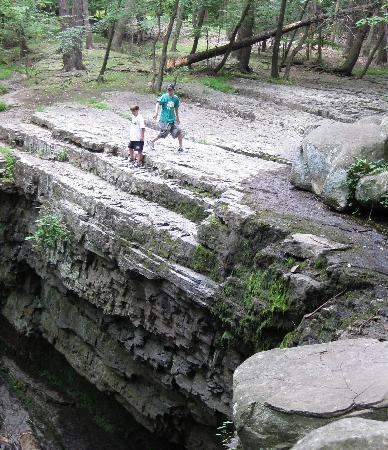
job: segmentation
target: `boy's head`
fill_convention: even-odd
[[[175,91],[175,85],[172,83],[168,83],[170,84],[167,84],[166,88],[167,92],[170,96],[174,95]]]
[[[135,116],[137,116],[137,115],[139,111],[139,107],[138,105],[134,105],[130,107],[130,109],[131,113]]]

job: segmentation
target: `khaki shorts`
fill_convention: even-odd
[[[173,138],[177,138],[178,134],[182,131],[180,127],[174,122],[168,123],[170,122],[159,122],[159,126],[160,130],[158,137],[162,138],[166,138],[169,134],[171,134]]]

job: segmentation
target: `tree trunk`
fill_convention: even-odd
[[[344,62],[342,65],[334,70],[336,73],[347,76],[350,76],[355,65],[358,59],[362,46],[363,42],[366,37],[369,30],[369,25],[364,25],[358,29],[354,38],[353,45],[349,48],[348,53]],[[369,12],[368,17],[372,14]]]
[[[175,0],[174,4],[173,4],[170,18],[167,30],[163,40],[163,44],[158,73],[156,81],[154,88],[155,91],[159,92],[162,86],[167,57],[167,50],[169,41],[172,31],[174,23],[177,13],[180,0]]]
[[[90,25],[89,16],[89,7],[88,0],[82,0],[83,8],[83,23],[85,28],[86,40],[86,49],[92,49],[93,47],[93,37],[92,30]]]
[[[60,15],[63,16],[62,25],[62,30],[69,28],[83,27],[83,0],[73,0],[71,9],[70,6],[69,0],[60,0],[59,7]],[[81,70],[87,70],[83,63],[82,50],[82,39],[78,43],[76,37],[74,37],[74,45],[71,50],[63,54],[64,71]]]
[[[250,38],[253,36],[254,20],[254,8],[252,4],[251,7],[245,19],[242,24],[238,33],[237,41],[240,41],[246,38]],[[237,51],[237,59],[239,63],[238,66],[240,72],[250,72],[251,70],[249,64],[251,54],[252,46],[248,46],[241,49]]]
[[[318,41],[317,54],[317,58],[316,63],[318,64],[322,64],[322,28],[319,28],[318,33]]]
[[[385,26],[385,34],[383,39],[379,47],[377,52],[376,63],[378,65],[383,65],[387,63],[388,57],[387,59],[388,33],[388,27],[386,24]]]
[[[117,21],[113,20],[111,24],[110,31],[108,39],[107,47],[105,53],[103,63],[98,76],[97,78],[97,82],[103,82],[104,80],[104,76],[106,69],[109,56],[112,45],[113,38]]]
[[[170,51],[172,52],[176,52],[177,50],[177,44],[179,39],[182,26],[183,25],[184,7],[183,3],[180,3],[178,9],[176,24],[175,31],[173,37],[173,39]]]
[[[292,51],[287,60],[286,65],[284,76],[284,79],[289,79],[289,77],[291,66],[296,55],[301,49],[305,41],[305,40],[309,33],[309,27],[306,27],[305,31],[298,43]]]
[[[205,51],[187,55],[182,57],[172,58],[167,62],[167,68],[171,69],[193,64],[211,58],[222,55],[228,50],[229,44],[224,45],[211,48]],[[263,42],[276,35],[277,29],[266,31],[250,38],[244,39],[233,44],[232,50],[238,50],[244,47],[251,46],[258,42]],[[328,15],[321,15],[323,16],[308,18],[303,20],[288,24],[283,27],[282,33],[288,33],[297,29],[308,26],[315,23],[317,24],[332,17]],[[347,15],[356,11],[358,11],[362,8],[358,7],[354,8],[343,10],[338,13],[338,16]]]
[[[276,79],[279,78],[279,50],[281,38],[283,33],[282,33],[284,22],[285,13],[287,0],[281,0],[278,22],[272,54],[272,58],[271,77]]]
[[[234,29],[230,38],[229,47],[224,54],[224,55],[220,63],[215,67],[214,72],[214,73],[218,73],[223,67],[225,64],[227,59],[232,51],[232,48],[236,38],[238,31],[240,28],[251,7],[252,3],[252,0],[248,0],[242,13],[240,19],[238,23]]]
[[[116,25],[115,30],[112,41],[112,49],[116,50],[120,50],[121,49],[124,38],[125,32],[126,32],[126,28],[128,21],[127,19],[119,19]]]
[[[161,2],[160,0],[157,6],[156,14],[158,30],[156,35],[153,40],[152,51],[152,57],[153,77],[151,82],[152,90],[154,87],[157,74],[156,59],[156,46],[161,34]]]
[[[333,29],[331,37],[331,41],[334,42],[336,42],[337,41],[338,27],[339,29],[338,24],[336,20],[333,24]],[[337,15],[340,7],[340,0],[336,0],[335,10],[334,14]]]
[[[359,75],[358,78],[360,79],[364,76],[368,69],[372,61],[374,56],[381,44],[384,40],[385,34],[385,28],[383,23],[380,27],[380,33],[376,42],[370,53],[366,63],[362,71]]]
[[[195,20],[194,39],[192,49],[191,48],[190,54],[195,54],[195,53],[197,49],[199,40],[201,35],[201,31],[206,13],[206,9],[203,5],[200,10],[196,22]]]
[[[266,39],[262,41],[261,51],[264,52],[266,52],[267,46],[267,39]]]
[[[297,30],[294,30],[291,37],[289,42],[286,48],[282,61],[281,65],[283,65],[287,58],[290,50],[291,48],[296,35]],[[310,0],[305,0],[304,4],[303,5],[302,10],[299,17],[299,20],[302,20],[304,16],[308,5]]]

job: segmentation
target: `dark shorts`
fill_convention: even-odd
[[[158,137],[162,138],[166,138],[170,132],[173,138],[177,138],[178,134],[181,132],[181,128],[174,122],[168,123],[170,122],[159,122],[159,126],[160,130]]]
[[[139,152],[142,152],[144,147],[144,141],[130,141],[129,145],[129,149],[132,149]]]

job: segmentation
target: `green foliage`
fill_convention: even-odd
[[[16,66],[12,66],[5,64],[0,64],[0,80],[4,80],[12,76],[12,74],[21,70],[20,67]]]
[[[16,159],[13,155],[11,151],[8,147],[0,147],[0,154],[4,157],[5,161],[5,166],[4,179],[8,181],[10,181],[14,180],[14,169],[16,161]]]
[[[213,305],[212,312],[214,316],[220,319],[227,331],[237,340],[244,343],[246,347],[253,351],[266,348],[275,344],[263,341],[263,333],[268,328],[277,328],[277,323],[288,309],[289,301],[287,288],[283,280],[275,271],[270,269],[263,271],[241,267],[226,281],[221,295]]]
[[[376,68],[368,68],[366,74],[370,75],[381,76],[388,76],[388,69]],[[352,73],[356,74],[356,75],[361,73],[365,69],[362,67],[355,67],[352,71]]]
[[[193,268],[196,272],[201,273],[207,275],[216,280],[219,279],[217,259],[215,253],[201,244],[196,247],[193,257]]]
[[[374,175],[383,172],[388,171],[388,162],[382,160],[375,162],[369,162],[366,160],[357,158],[350,167],[347,174],[346,185],[349,190],[348,202],[348,206],[353,209],[357,208],[358,203],[355,197],[355,193],[357,185],[361,178],[367,175]],[[386,200],[385,195],[378,201],[382,207],[386,209]]]
[[[1,84],[0,85],[0,95],[6,94],[9,91],[7,87]]]
[[[229,78],[224,76],[215,77],[206,76],[208,77],[204,77],[198,78],[198,81],[202,84],[215,90],[225,93],[236,93],[236,90],[228,81]]]
[[[282,78],[275,78],[269,77],[268,80],[270,83],[280,85],[291,85],[293,84],[292,81]]]
[[[50,211],[44,211],[36,221],[36,229],[33,235],[26,237],[26,240],[32,241],[34,247],[41,250],[46,249],[54,249],[61,243],[67,242],[70,238],[70,233],[66,225],[58,215]]]
[[[59,37],[60,47],[59,49],[62,54],[66,54],[71,53],[76,50],[81,50],[83,45],[84,27],[77,26],[75,27],[69,27],[60,32]]]
[[[8,104],[6,102],[2,101],[0,101],[0,112],[3,112],[7,110],[8,108]]]
[[[79,103],[91,106],[97,109],[103,110],[107,110],[110,108],[108,104],[106,102],[93,98],[89,98],[91,99],[83,99],[79,100]]]
[[[68,161],[68,155],[66,149],[62,149],[64,148],[60,149],[56,155],[56,160],[62,162]]]

